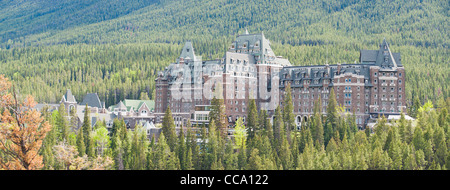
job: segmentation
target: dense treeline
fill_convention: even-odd
[[[316,108],[313,117],[303,124],[301,132],[295,130],[289,106],[277,109],[276,118],[272,124],[263,113],[249,108],[247,125],[238,122],[234,139],[224,138],[220,111],[213,114],[210,126],[196,126],[197,132],[189,125],[185,133],[175,134],[173,122],[169,109],[158,142],[147,141],[145,131],[140,126],[132,131],[127,130],[123,121],[116,120],[110,134],[101,121],[93,128],[89,127],[89,119],[76,131],[72,115],[65,115],[63,111],[43,112],[44,119],[53,127],[45,138],[39,153],[43,157],[43,169],[449,169],[449,135],[450,75],[448,50],[450,37],[448,21],[449,2],[437,0],[391,1],[288,0],[284,1],[264,0],[247,1],[227,0],[211,1],[207,0],[113,1],[94,0],[90,1],[43,1],[3,1],[0,5],[0,73],[11,79],[18,94],[32,94],[38,102],[58,103],[66,89],[71,89],[79,103],[86,93],[97,93],[108,107],[125,98],[139,99],[147,96],[154,99],[154,80],[157,73],[177,58],[185,41],[192,40],[196,53],[206,59],[221,58],[237,34],[242,34],[247,28],[251,34],[264,32],[276,54],[287,58],[295,65],[314,65],[358,62],[360,49],[377,49],[384,37],[390,43],[392,51],[401,53],[406,72],[406,89],[408,114],[418,119],[414,124],[402,119],[396,123],[388,123],[382,118],[374,131],[358,131],[351,115],[340,113],[337,105],[328,107],[326,118]],[[0,108],[3,118],[12,119],[5,108]],[[0,151],[0,161],[12,159],[4,152]]]
[[[80,103],[85,93],[98,93],[101,100],[106,102],[107,106],[116,104],[125,98],[138,99],[143,91],[149,98],[154,99],[154,81],[159,71],[163,70],[165,66],[174,61],[181,52],[182,44],[150,43],[152,44],[114,44],[92,45],[85,44],[16,48],[8,50],[0,50],[0,74],[4,74],[13,80],[23,94],[32,94],[38,102],[58,103],[61,97],[67,89],[71,89],[76,98]],[[408,106],[412,105],[413,100],[417,98],[423,105],[428,99],[437,105],[439,99],[446,99],[450,96],[449,79],[450,75],[448,49],[438,48],[421,48],[410,46],[398,46],[394,45],[390,48],[395,52],[401,52],[402,62],[406,70],[406,95]],[[323,45],[317,46],[303,45],[295,46],[273,43],[272,47],[276,54],[288,58],[295,65],[308,65],[346,63],[358,62],[360,49],[377,49],[377,46],[368,46],[360,44],[350,45]],[[223,41],[216,44],[209,44],[205,41],[195,41],[194,46],[196,53],[201,55],[209,49],[221,49],[232,42]],[[214,59],[223,56],[225,50],[220,53],[202,56],[203,59]]]
[[[142,91],[152,98],[155,74],[175,59],[181,51],[182,44],[187,40],[193,41],[196,54],[201,55],[204,60],[221,58],[236,35],[244,32],[246,27],[251,33],[264,32],[265,36],[269,39],[276,54],[287,58],[295,65],[313,65],[322,64],[351,63],[358,61],[360,49],[377,49],[383,38],[389,42],[394,52],[400,52],[407,73],[406,88],[408,107],[416,98],[422,104],[431,99],[436,106],[439,99],[449,97],[449,80],[450,75],[448,49],[449,43],[448,2],[427,0],[415,1],[330,1],[316,0],[294,1],[269,1],[265,0],[247,1],[220,0],[216,1],[167,0],[161,1],[107,1],[95,0],[84,2],[60,1],[56,4],[44,0],[32,3],[11,1],[1,4],[0,9],[9,11],[1,11],[0,20],[4,20],[0,28],[2,39],[0,43],[0,72],[15,81],[21,92],[34,95],[38,102],[57,103],[65,89],[70,88],[80,102],[85,93],[97,92],[102,100],[109,106],[124,98],[138,98]]]
[[[146,130],[139,126],[132,130],[127,130],[123,121],[116,119],[109,134],[102,122],[92,129],[85,125],[75,132],[70,130],[65,136],[63,131],[71,124],[61,124],[58,110],[52,113],[44,112],[45,117],[54,126],[43,144],[44,169],[93,169],[91,165],[85,166],[79,163],[88,160],[97,163],[100,169],[135,170],[433,170],[448,169],[450,165],[449,141],[450,133],[448,127],[450,122],[449,103],[435,109],[431,102],[421,105],[418,111],[418,119],[413,122],[406,120],[404,115],[397,121],[387,122],[385,118],[381,117],[374,129],[358,130],[353,115],[341,111],[334,98],[330,98],[329,105],[325,111],[328,116],[323,116],[319,100],[312,116],[308,121],[303,122],[300,131],[296,130],[292,110],[292,102],[286,101],[283,107],[278,107],[273,122],[269,120],[266,112],[257,110],[254,101],[250,101],[246,126],[240,118],[236,124],[234,136],[230,138],[220,132],[224,129],[215,123],[221,120],[220,114],[210,114],[210,125],[185,125],[177,135],[171,111],[167,108],[162,127],[162,131],[156,143],[154,138],[148,142]],[[61,146],[71,150],[74,155],[70,158],[59,157]],[[214,107],[224,104],[216,100]],[[289,93],[286,98],[291,98]]]
[[[126,98],[135,99],[139,99],[141,92],[147,93],[148,97],[153,98],[154,83],[157,73],[177,57],[180,46],[163,44],[148,44],[144,45],[134,44],[112,45],[114,44],[96,45],[94,46],[90,45],[81,44],[69,46],[63,45],[43,47],[18,48],[7,51],[1,51],[0,58],[2,60],[0,73],[4,74],[14,80],[17,87],[21,93],[35,95],[37,102],[58,103],[67,89],[71,89],[79,103],[86,93],[97,93],[102,101],[105,101],[107,106],[115,104]]]
[[[225,37],[230,41],[235,34],[244,32],[244,28],[248,28],[250,32],[264,32],[273,41],[284,44],[299,45],[323,45],[328,41],[333,43],[376,44],[385,36],[392,44],[426,47],[449,47],[449,37],[448,14],[449,2],[436,0],[416,0],[412,1],[404,0],[393,1],[389,0],[377,1],[366,0],[362,1],[348,0],[344,1],[334,0],[288,0],[284,1],[262,0],[245,1],[227,0],[218,0],[214,1],[204,0],[171,0],[143,2],[139,1],[111,1],[93,0],[86,3],[67,1],[57,2],[65,6],[61,9],[57,9],[58,5],[46,6],[54,3],[45,1],[32,4],[20,2],[5,3],[1,8],[0,20],[5,20],[2,29],[2,47],[10,47],[36,45],[90,43],[127,43],[144,42],[181,43],[187,40],[207,39],[212,41],[217,38]]]
[[[300,132],[296,126],[293,114],[292,97],[289,84],[286,88],[284,106],[276,108],[273,122],[269,118],[265,110],[258,111],[254,100],[249,101],[246,126],[240,117],[236,123],[234,135],[230,138],[226,134],[224,107],[223,101],[214,98],[209,125],[192,125],[188,122],[177,134],[171,111],[167,108],[162,125],[162,132],[155,143],[155,135],[148,141],[147,130],[139,125],[133,129],[127,129],[125,121],[115,119],[112,127],[109,131],[101,120],[91,128],[90,111],[86,105],[83,124],[77,129],[75,113],[73,109],[67,116],[63,103],[58,110],[50,112],[45,107],[40,114],[35,110],[28,109],[35,103],[31,95],[24,99],[16,94],[7,79],[0,75],[0,122],[0,168],[6,169],[85,170],[103,169],[130,170],[301,170],[444,170],[450,168],[450,133],[449,129],[450,123],[449,102],[444,102],[436,109],[430,100],[423,105],[418,105],[415,121],[406,120],[403,113],[398,121],[388,121],[382,116],[373,128],[358,130],[354,115],[345,112],[337,104],[332,88],[326,110],[322,110],[320,98],[315,104],[313,116],[302,122]],[[13,109],[15,104],[20,109]]]

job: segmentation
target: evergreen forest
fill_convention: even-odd
[[[34,152],[40,159],[24,166],[12,161],[21,157],[0,148],[0,168],[69,169],[152,169],[242,170],[341,169],[367,170],[378,169],[428,170],[450,169],[450,133],[448,129],[450,122],[450,62],[449,49],[450,41],[449,2],[438,0],[253,0],[249,1],[227,0],[117,0],[57,1],[43,0],[31,1],[5,0],[0,3],[0,121],[7,122],[22,119],[11,117],[7,111],[14,100],[5,92],[16,91],[20,94],[31,95],[38,103],[58,103],[65,91],[69,88],[80,103],[85,93],[98,93],[100,100],[105,101],[107,107],[126,99],[154,98],[154,80],[158,73],[178,57],[185,42],[191,40],[196,53],[205,60],[221,58],[237,35],[244,33],[264,33],[276,55],[289,59],[293,65],[316,65],[358,62],[360,49],[376,49],[385,37],[392,51],[400,53],[406,74],[407,113],[417,119],[413,124],[403,117],[393,124],[382,117],[374,131],[357,129],[352,115],[340,112],[339,105],[329,101],[325,116],[319,106],[310,120],[302,125],[301,132],[294,129],[291,103],[287,102],[278,108],[273,124],[268,121],[264,111],[257,110],[250,102],[246,124],[238,122],[234,139],[225,138],[221,115],[210,115],[211,126],[187,126],[182,133],[176,133],[169,108],[162,126],[163,130],[157,141],[148,141],[145,131],[140,126],[133,130],[126,130],[124,122],[116,119],[110,134],[101,122],[91,129],[87,120],[79,130],[73,131],[73,123],[62,110],[41,113],[42,121],[52,126],[43,125],[47,134],[36,137],[43,147]],[[0,135],[0,146],[3,141],[8,136]],[[11,91],[7,78],[15,86]],[[24,105],[30,104],[31,99],[26,99]],[[221,107],[221,102],[216,100],[215,105]]]

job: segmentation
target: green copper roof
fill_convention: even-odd
[[[113,110],[118,107],[120,103],[122,103],[126,106],[127,110],[128,111],[130,111],[132,107],[134,111],[136,111],[145,103],[147,107],[148,107],[150,111],[153,111],[155,106],[155,104],[154,100],[140,100],[126,99],[122,102],[121,102],[118,104],[110,107],[111,110]]]
[[[149,110],[154,110],[155,103],[154,100],[139,100],[125,99],[123,103],[129,108],[133,107],[134,111],[136,111],[145,103]]]

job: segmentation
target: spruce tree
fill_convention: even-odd
[[[227,127],[228,123],[226,119],[226,108],[224,104],[224,100],[220,98],[213,97],[213,99],[211,101],[211,110],[209,113],[209,123],[211,123],[213,119],[215,123],[217,129],[216,130],[221,136],[223,139],[226,138],[227,132]]]
[[[313,120],[314,120],[313,125],[314,127],[312,131],[313,135],[313,140],[318,142],[319,144],[315,145],[319,147],[323,145],[324,145],[324,130],[322,122],[322,115],[320,111],[321,106],[320,99],[321,98],[319,98],[315,105],[314,114]]]
[[[296,126],[295,119],[294,111],[294,107],[292,101],[292,94],[290,84],[289,82],[286,86],[284,91],[285,93],[284,101],[283,106],[283,119],[286,130],[288,133],[288,139],[290,139],[289,132],[295,130]]]
[[[248,141],[249,141],[254,137],[259,125],[258,118],[258,113],[255,101],[255,99],[250,99],[249,102],[247,115],[247,119],[248,137]]]
[[[187,153],[185,141],[185,137],[183,127],[181,127],[181,128],[178,140],[177,149],[178,157],[180,161],[180,166],[181,170],[186,170],[187,168],[186,155]]]
[[[167,140],[167,144],[169,145],[171,151],[174,151],[176,147],[177,136],[176,134],[174,120],[169,106],[168,106],[165,113],[162,124],[162,132]]]
[[[88,104],[87,103],[85,109],[84,114],[84,118],[82,126],[83,130],[83,135],[84,143],[86,147],[86,154],[89,155],[89,150],[93,150],[93,148],[91,144],[91,137],[90,139],[92,129],[91,126],[90,114],[90,110],[88,106]]]
[[[58,109],[58,115],[57,120],[56,122],[59,133],[59,141],[61,141],[68,140],[69,132],[69,127],[67,124],[67,114],[66,109],[63,103],[61,103]]]
[[[250,157],[249,155],[248,163],[246,167],[247,170],[262,170],[264,166],[263,165],[261,157],[259,155],[259,150],[255,148],[251,151]]]
[[[275,111],[275,114],[273,124],[274,143],[275,143],[276,150],[279,151],[281,146],[282,140],[284,138],[285,134],[283,118],[281,112],[279,105]]]
[[[77,147],[79,155],[80,156],[82,157],[83,156],[86,154],[86,147],[84,143],[85,142],[84,139],[83,127],[80,127],[77,135]]]
[[[324,136],[327,138],[331,138],[329,137],[333,136],[334,131],[336,131],[338,118],[339,117],[338,114],[337,107],[338,107],[334,90],[334,88],[331,88],[327,106],[326,114],[327,112],[326,122],[325,122],[327,126],[330,125],[332,130],[326,130]],[[332,132],[331,133],[331,134],[328,133]]]

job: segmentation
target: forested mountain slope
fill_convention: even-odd
[[[242,33],[247,29],[251,33],[263,32],[270,41],[276,54],[286,57],[295,65],[312,65],[328,63],[332,64],[358,61],[360,49],[376,49],[378,44],[385,38],[390,44],[393,51],[402,53],[402,61],[407,71],[407,98],[411,101],[418,97],[423,103],[427,98],[436,103],[440,96],[444,98],[449,96],[450,75],[448,49],[450,43],[449,20],[449,1],[409,0],[360,1],[318,0],[295,1],[291,0],[254,0],[250,1],[228,0],[171,0],[149,1],[109,1],[103,0],[69,1],[1,1],[0,9],[0,72],[14,79],[23,93],[30,93],[36,96],[38,101],[52,102],[58,99],[67,88],[71,88],[78,100],[87,92],[99,92],[99,96],[110,105],[124,98],[139,98],[140,92],[146,92],[152,97],[154,75],[177,57],[185,40],[192,40],[197,54],[208,60],[221,57],[237,34]]]

